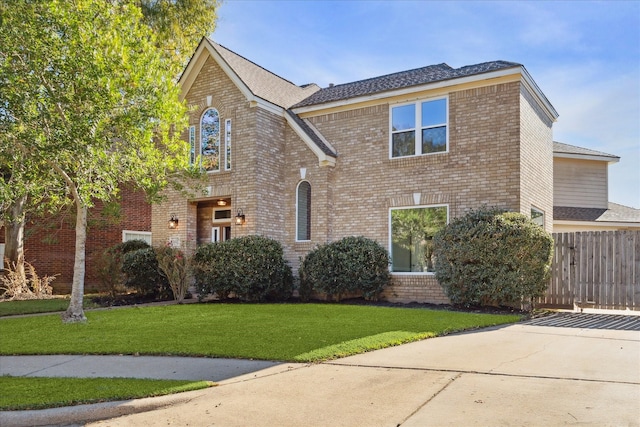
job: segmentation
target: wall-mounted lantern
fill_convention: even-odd
[[[168,228],[171,229],[177,229],[179,221],[177,215],[173,214],[172,214],[168,222]]]
[[[242,209],[239,209],[235,218],[235,224],[238,225],[244,225],[246,221],[245,216]]]

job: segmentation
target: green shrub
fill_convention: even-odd
[[[171,291],[166,276],[160,271],[157,259],[156,254],[153,248],[147,245],[148,247],[130,251],[123,254],[122,271],[125,276],[125,285],[134,288],[139,293],[143,295],[152,295],[163,298],[169,295]]]
[[[505,306],[520,307],[522,303],[529,303],[532,299],[543,295],[547,287],[553,248],[553,239],[549,234],[523,214],[503,211],[495,208],[482,208],[454,220],[434,236],[435,276],[453,304],[465,306]]]
[[[390,279],[389,270],[389,256],[387,251],[375,241],[362,237],[350,236],[338,241],[319,246],[308,254],[300,265],[300,285],[302,290],[306,291],[310,289],[327,294],[329,298],[341,299],[343,295],[360,291],[365,298],[376,300]]]
[[[200,298],[208,294],[215,294],[223,300],[234,296],[245,301],[286,300],[291,296],[293,289],[293,280],[291,270],[284,259],[282,246],[275,240],[259,236],[247,236],[221,242],[199,246],[193,258],[192,263],[196,289]]]

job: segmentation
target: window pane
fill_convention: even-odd
[[[423,129],[422,134],[422,154],[426,154],[430,153],[446,151],[446,126],[434,128]]]
[[[309,183],[304,181],[299,184],[297,194],[297,223],[296,240],[310,240],[311,235],[311,211],[310,207],[311,199],[311,187]]]
[[[531,220],[542,227],[544,227],[544,212],[536,208],[531,207]]]
[[[392,272],[433,272],[433,246],[432,239],[436,232],[446,225],[447,219],[447,206],[404,209],[395,209],[391,211],[392,255]]]
[[[432,126],[446,124],[446,99],[438,99],[440,100],[430,101],[422,103],[422,127]]]
[[[190,151],[189,164],[192,165],[195,163],[196,156],[195,149],[195,126],[190,126],[189,129],[189,137]]]
[[[394,107],[392,110],[392,131],[397,131],[415,128],[415,104],[398,107]]]
[[[415,153],[415,131],[406,132],[394,133],[392,137],[392,157],[398,157],[414,155]]]
[[[225,138],[226,156],[225,170],[230,170],[231,168],[231,120],[227,119],[225,123]]]
[[[220,123],[218,111],[214,109],[209,109],[204,114],[201,121],[201,145],[202,165],[205,170],[210,171],[216,171],[220,169]]]

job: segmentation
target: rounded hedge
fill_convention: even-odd
[[[435,275],[446,294],[454,305],[471,306],[503,306],[520,307],[523,302],[529,303],[535,298],[543,295],[547,289],[553,250],[553,240],[550,234],[523,214],[503,211],[493,208],[482,208],[454,220],[434,236]]]
[[[324,293],[330,298],[334,297],[339,301],[344,294],[359,292],[367,299],[376,299],[390,280],[388,252],[378,242],[362,237],[353,236],[320,246],[308,253],[302,262],[299,270],[301,294],[309,295],[311,290]]]
[[[234,296],[245,301],[287,300],[293,293],[293,279],[291,269],[284,258],[283,249],[280,243],[272,239],[259,236],[246,236],[221,242],[203,245],[198,248],[192,259],[193,274],[195,279],[195,286],[200,298],[208,294],[217,294],[218,298],[224,300]]]

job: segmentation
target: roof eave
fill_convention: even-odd
[[[336,157],[329,155],[322,150],[311,138],[298,124],[289,114],[284,114],[285,119],[289,125],[294,131],[303,141],[308,147],[318,158],[319,166],[329,166],[333,167],[336,163]]]
[[[606,156],[572,153],[554,152],[553,154],[554,158],[563,158],[584,160],[603,161],[611,164],[619,162],[620,157],[616,156]]]
[[[640,228],[640,222],[609,221],[593,221],[571,220],[555,220],[554,218],[553,223],[555,225],[559,225],[594,226],[626,227],[629,228]]]
[[[345,99],[324,103],[306,106],[296,107],[291,109],[297,114],[302,114],[343,107],[345,106],[411,94],[412,93],[443,88],[451,86],[473,83],[508,76],[519,75],[523,76],[523,80],[530,91],[544,108],[546,113],[552,121],[556,121],[558,114],[550,103],[529,75],[522,65],[516,66],[494,71],[462,77],[453,78],[425,84],[413,86]]]

